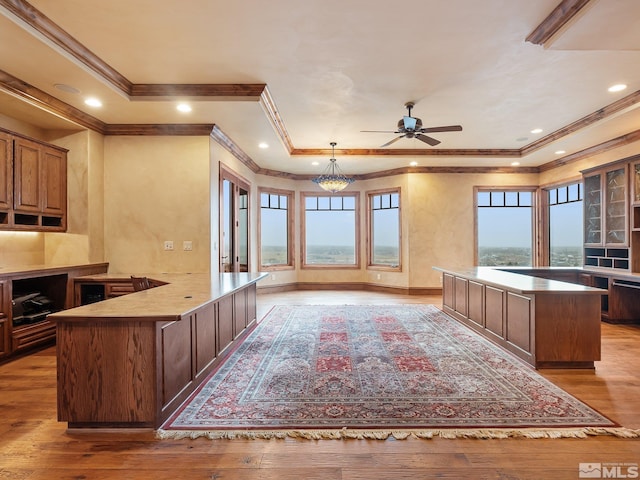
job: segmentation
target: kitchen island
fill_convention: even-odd
[[[536,368],[572,368],[593,369],[595,361],[600,360],[601,348],[600,324],[601,295],[608,293],[603,289],[528,275],[525,268],[516,273],[491,267],[474,267],[450,269],[439,267],[433,268],[442,272],[443,296],[443,311],[504,348]]]
[[[219,273],[213,274],[160,274],[151,278],[161,286],[52,314],[48,318],[57,325],[57,382],[58,420],[68,422],[69,428],[158,428],[206,378],[231,348],[256,321],[256,283],[266,274],[254,273]],[[92,275],[93,282],[100,280]]]

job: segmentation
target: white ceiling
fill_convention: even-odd
[[[508,166],[516,159],[524,166],[537,166],[560,158],[553,152],[564,149],[567,155],[640,129],[640,110],[636,104],[518,158],[497,153],[517,151],[592,113],[640,90],[640,2],[636,0],[592,0],[543,47],[524,40],[554,9],[561,0],[421,0],[403,8],[399,3],[368,0],[241,0],[223,2],[208,0],[30,0],[30,5],[76,40],[75,51],[87,49],[132,84],[266,84],[295,150],[329,149],[329,142],[337,142],[338,162],[346,173],[366,173],[404,167],[414,160],[422,166]],[[316,158],[322,165],[312,167],[309,155],[291,155],[257,99],[201,98],[189,99],[194,111],[184,115],[174,109],[179,97],[135,100],[13,14],[10,5],[24,1],[0,0],[0,69],[107,124],[215,124],[262,168],[301,174],[319,173],[327,162],[326,152]],[[430,134],[442,141],[435,155],[341,155],[340,149],[377,149],[395,135],[364,132],[360,130],[394,130],[408,100],[417,102],[412,114],[421,118],[425,126],[461,124],[464,131]],[[48,128],[71,128],[71,124],[47,114],[0,88],[0,113]],[[435,149],[415,139],[401,139],[392,148],[428,151]],[[480,156],[446,154],[455,149],[495,150],[497,154]],[[83,105],[85,96],[98,96],[105,104],[98,110]],[[629,86],[624,92],[609,93],[606,88],[621,81]],[[56,83],[77,87],[79,94],[66,93],[55,87]],[[271,145],[266,151],[257,147],[261,141]],[[542,134],[529,133],[539,126]]]

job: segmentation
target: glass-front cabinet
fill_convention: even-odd
[[[627,222],[626,207],[627,209],[626,171],[625,167],[616,169],[606,172],[605,179],[605,202],[606,206],[605,217],[605,245],[627,245]]]
[[[584,226],[585,244],[601,245],[602,241],[602,206],[601,199],[602,195],[601,184],[601,174],[594,174],[584,178],[584,189],[585,193],[584,198]]]
[[[632,174],[633,182],[632,180],[633,188],[633,204],[640,204],[640,160],[632,165]]]
[[[629,227],[629,186],[628,182],[629,162],[617,162],[609,166],[584,172],[584,262],[585,266],[601,267],[625,270],[630,270]]]

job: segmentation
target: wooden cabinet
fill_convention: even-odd
[[[544,287],[542,282],[539,291],[523,292],[513,287],[485,281],[479,276],[443,272],[443,298],[455,299],[452,305],[443,300],[443,310],[472,329],[504,348],[536,368],[594,368],[594,361],[600,360],[600,292],[587,287],[582,291],[569,286],[564,290],[556,283]],[[521,272],[513,277],[521,277],[525,272]],[[464,297],[464,307],[458,300]],[[520,281],[513,278],[514,285]]]
[[[106,272],[108,264],[104,263],[86,265],[51,267],[37,267],[15,270],[4,269],[0,276],[0,359],[38,347],[50,344],[56,339],[56,326],[46,317],[24,321],[21,315],[18,319],[18,313],[14,314],[16,307],[13,300],[30,293],[37,292],[45,296],[52,302],[51,311],[57,311],[70,308],[74,305],[73,294],[73,278],[80,276]]]
[[[592,266],[626,270],[630,270],[630,258],[628,220],[629,216],[628,211],[629,206],[628,197],[628,161],[620,161],[600,169],[583,172],[584,180],[584,260],[585,266]]]
[[[635,273],[640,273],[640,159],[631,163],[630,169],[631,181],[631,197],[630,224],[631,230],[630,234],[631,250],[631,271]]]
[[[0,228],[12,230],[66,231],[67,199],[67,150],[6,131],[0,131]]]
[[[8,296],[7,282],[3,281],[0,281],[0,358],[9,355],[10,351],[10,345],[9,341],[10,337],[9,318],[8,310],[10,303]]]
[[[14,208],[16,212],[37,213],[41,210],[41,177],[42,149],[41,145],[32,141],[20,138],[14,139]]]
[[[110,307],[100,303],[52,315],[57,325],[58,420],[68,422],[70,428],[123,427],[145,427],[158,428],[189,396],[208,376],[255,321],[256,283],[240,284],[232,292],[208,300],[184,314],[145,314],[139,310],[137,316],[131,316],[126,303],[135,296],[110,301]],[[162,287],[141,300],[150,302],[148,307],[153,311],[153,294],[162,292]],[[90,309],[104,307],[108,313],[104,316]],[[119,315],[117,305],[126,305]]]
[[[41,168],[41,210],[45,217],[63,218],[66,213],[67,205],[67,183],[66,152],[46,146],[43,150],[43,162]]]

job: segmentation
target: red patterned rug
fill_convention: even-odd
[[[513,430],[531,429],[532,435],[553,436],[564,430],[570,436],[614,432],[616,424],[546,380],[529,367],[431,305],[357,306],[276,306],[191,398],[158,432],[160,437],[200,436],[219,437],[249,436],[253,437],[298,436],[313,438],[385,438],[390,434],[402,437],[404,433],[429,437],[437,429],[472,429],[490,436],[489,429],[498,429],[504,436],[513,436]]]

